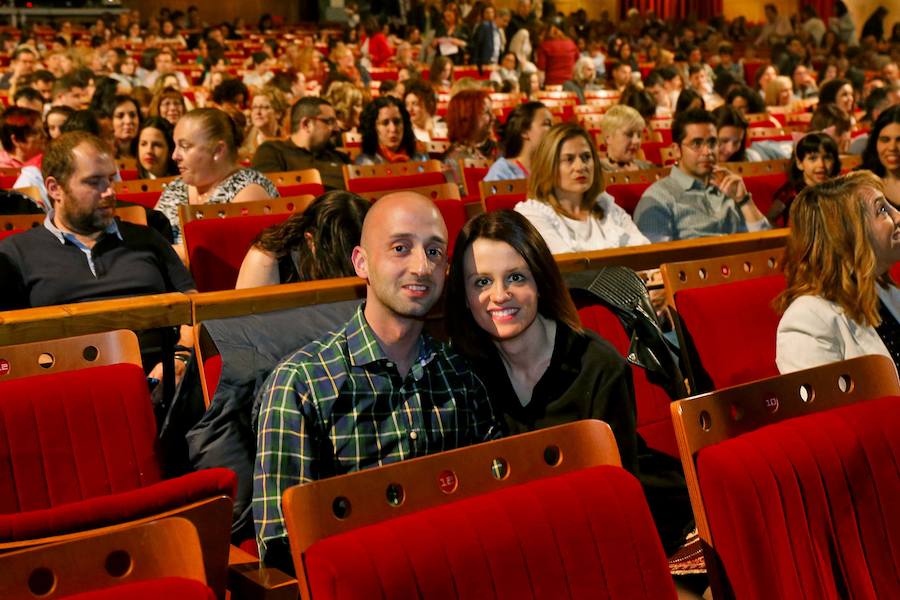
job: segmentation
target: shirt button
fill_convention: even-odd
[[[414,430],[409,433],[409,435],[410,439],[414,441],[417,440],[418,436],[417,431]]]
[[[392,361],[388,361],[385,363],[388,368],[390,368],[394,367],[394,363]]]

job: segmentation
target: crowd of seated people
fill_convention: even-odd
[[[791,18],[767,4],[765,23],[662,19],[632,10],[618,23],[556,12],[553,4],[518,0],[513,9],[450,1],[416,3],[405,16],[369,15],[323,26],[202,22],[196,11],[126,12],[85,29],[67,22],[0,33],[3,58],[0,168],[14,170],[17,188],[34,188],[35,208],[47,213],[44,226],[0,240],[0,308],[5,310],[167,291],[194,292],[179,212],[183,206],[251,202],[279,197],[276,174],[315,168],[326,191],[302,211],[257,235],[239,269],[237,289],[357,275],[366,282],[366,302],[343,328],[298,351],[275,369],[260,397],[254,507],[260,553],[268,562],[290,569],[279,497],[286,486],[576,419],[601,418],[612,425],[625,467],[640,475],[631,371],[607,342],[583,328],[554,261],[558,255],[790,227],[777,345],[778,368],[785,372],[868,353],[898,358],[900,299],[889,273],[900,257],[900,28],[856,30],[845,7],[827,24],[810,5]],[[392,190],[374,202],[348,192],[348,170],[431,160],[440,160],[444,177],[468,202],[478,198],[466,172],[476,162],[484,181],[520,181],[527,191],[513,209],[476,215],[453,240],[435,204],[413,192]],[[132,171],[138,180],[168,180],[149,214],[151,229],[114,220],[115,184]],[[762,199],[736,168],[769,160],[782,160],[784,180]],[[422,318],[442,297],[446,275],[450,347],[422,332]],[[626,209],[607,180],[663,168]],[[431,394],[432,413],[400,418],[411,390]],[[328,446],[357,428],[366,430],[360,447]],[[356,381],[352,394],[320,383],[346,377]],[[397,404],[387,413],[370,405],[382,393]],[[861,172],[842,176],[842,165],[858,165]],[[194,343],[186,328],[178,346]],[[180,350],[178,377],[189,358]]]

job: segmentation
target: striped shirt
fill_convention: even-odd
[[[265,558],[268,545],[282,546],[286,535],[281,504],[282,492],[294,485],[439,452],[499,437],[501,431],[488,401],[485,386],[460,356],[424,333],[419,337],[417,356],[405,379],[401,377],[395,364],[386,356],[365,319],[362,305],[343,329],[322,340],[312,342],[282,362],[269,377],[262,391],[254,482],[253,509],[261,558]]]

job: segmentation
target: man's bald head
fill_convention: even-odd
[[[367,248],[367,241],[371,241],[373,235],[379,235],[385,233],[395,221],[406,215],[417,215],[426,219],[431,219],[438,223],[443,233],[443,239],[446,245],[448,235],[446,226],[438,209],[432,201],[423,195],[415,192],[405,191],[400,191],[388,194],[374,202],[371,209],[367,213],[363,225],[360,244],[363,248]]]

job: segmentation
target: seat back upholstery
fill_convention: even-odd
[[[633,215],[635,209],[644,191],[656,181],[668,175],[671,168],[665,167],[636,171],[624,171],[608,172],[603,174],[605,191],[613,197],[617,205],[624,209],[629,215]]]
[[[783,250],[779,249],[715,258],[664,264],[661,268],[666,287],[667,299],[675,314],[676,326],[692,387],[695,392],[722,388],[778,374],[775,364],[775,338],[780,317],[771,304],[785,286],[784,277],[779,271]]]
[[[159,481],[161,475],[155,447],[156,427],[145,376],[141,367],[133,364],[110,365],[0,381],[0,491],[0,514],[37,510],[94,497],[136,489]]]
[[[414,162],[373,165],[344,165],[343,169],[348,192],[358,193],[402,189],[441,184],[446,182],[441,161],[436,160],[431,160],[423,162]]]
[[[519,180],[487,181],[483,181],[479,184],[483,208],[485,212],[490,212],[498,210],[513,209],[517,203],[527,200],[527,179],[521,179]]]
[[[583,421],[291,488],[285,493],[284,504],[290,542],[303,598],[335,598],[410,597],[478,599],[503,598],[587,598],[605,594],[653,598],[674,598],[674,587],[639,483],[618,465],[618,454],[609,427],[597,421]]]
[[[677,458],[678,450],[672,427],[669,406],[671,399],[663,388],[649,381],[644,369],[634,365],[630,365],[633,377],[635,398],[637,411],[637,431],[649,446]],[[582,325],[609,341],[624,358],[628,356],[631,341],[630,337],[616,315],[605,306],[582,295],[578,295],[575,299]]]
[[[673,403],[672,414],[697,524],[702,539],[715,597],[780,598],[878,598],[895,596],[900,588],[900,511],[895,510],[900,491],[900,448],[896,434],[900,425],[900,384],[894,364],[884,356],[867,356],[780,376]]]
[[[184,224],[183,231],[188,258],[188,263],[198,289],[202,292],[230,289],[234,288],[241,265],[246,254],[256,237],[267,227],[284,222],[292,213],[279,213],[230,218],[193,220]]]

